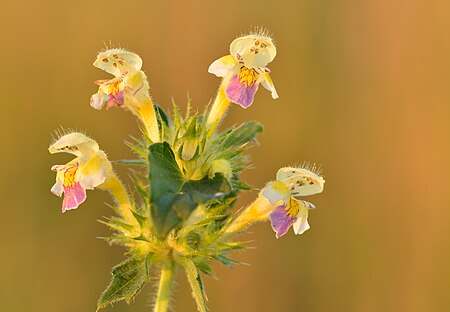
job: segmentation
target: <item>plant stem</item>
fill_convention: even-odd
[[[174,273],[175,265],[173,261],[171,261],[163,264],[161,271],[158,293],[157,294],[156,303],[154,308],[154,312],[167,312],[169,307],[170,295],[174,277]]]

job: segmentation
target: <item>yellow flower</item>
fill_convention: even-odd
[[[137,54],[121,49],[112,49],[99,53],[93,65],[98,68],[103,70],[115,76],[112,80],[99,80],[95,82],[100,86],[98,92],[91,97],[91,106],[96,109],[100,109],[106,104],[108,108],[115,106],[119,107],[123,106],[133,111],[141,104],[139,100],[149,97],[148,93],[149,87],[145,74],[141,70],[142,64],[142,60]]]
[[[141,120],[145,127],[148,135],[152,142],[159,142],[160,139],[158,126],[155,112],[151,98],[149,94],[149,84],[145,73],[141,70],[142,66],[142,60],[137,54],[121,49],[109,49],[98,54],[98,55],[93,65],[115,76],[109,80],[99,80],[95,83],[99,85],[98,92],[91,96],[90,105],[94,108],[99,110],[106,104],[107,108],[114,107],[122,107],[129,110]]]
[[[83,134],[74,132],[65,135],[60,138],[54,143],[48,149],[51,154],[60,153],[70,153],[77,157],[65,165],[54,165],[51,170],[56,171],[56,181],[51,190],[55,195],[62,196],[64,193],[64,199],[62,205],[62,212],[76,208],[86,200],[86,190],[93,189],[109,180],[114,176],[111,165],[104,152],[100,150],[97,143]]]
[[[314,209],[316,207],[311,203],[296,198],[300,196],[305,196],[322,193],[325,181],[314,169],[310,170],[305,168],[285,167],[277,172],[276,181],[269,182],[265,188],[261,192],[264,197],[267,198],[272,205],[276,205],[273,211],[269,216],[273,229],[276,233],[276,237],[278,238],[286,234],[290,227],[292,226],[295,234],[302,234],[310,228],[308,221],[308,214],[310,209]]]
[[[244,108],[248,107],[253,103],[254,97],[260,83],[268,90],[270,91],[274,99],[279,98],[269,74],[270,70],[266,66],[276,57],[276,48],[271,38],[263,34],[252,34],[235,39],[230,46],[230,55],[222,57],[212,63],[207,71],[219,77],[223,77],[224,90],[225,94],[228,99]]]

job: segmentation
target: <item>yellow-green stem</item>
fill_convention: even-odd
[[[158,291],[155,305],[154,312],[167,312],[169,307],[170,299],[170,295],[172,287],[174,276],[175,265],[173,261],[169,261],[171,262],[164,263],[162,267]]]
[[[230,103],[225,93],[225,85],[223,81],[219,89],[216,97],[214,102],[208,115],[207,122],[206,124],[208,129],[208,134],[210,137],[222,119]]]

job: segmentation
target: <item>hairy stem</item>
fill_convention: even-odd
[[[224,241],[229,241],[235,236],[239,234],[250,225],[256,222],[264,221],[268,220],[269,216],[273,209],[273,206],[268,200],[261,196],[258,197],[251,205],[246,208],[231,222],[222,235],[218,239],[219,242]]]
[[[120,181],[115,174],[110,180],[101,186],[103,188],[109,190],[116,201],[118,205],[120,215],[127,223],[131,224],[135,224],[136,220],[131,211],[132,205],[128,193],[125,188],[121,181]]]
[[[148,97],[148,102],[142,104],[137,110],[137,115],[141,120],[146,130],[147,135],[154,144],[160,141],[160,135],[156,115],[153,105],[152,101]]]
[[[225,93],[225,84],[223,81],[219,89],[216,97],[212,107],[208,115],[207,122],[206,124],[208,129],[208,134],[210,137],[222,119],[230,103]]]
[[[173,261],[171,261],[164,264],[161,270],[161,273],[159,285],[154,312],[167,312],[169,307],[170,295],[174,277],[174,273],[175,265]]]

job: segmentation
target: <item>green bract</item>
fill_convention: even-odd
[[[239,126],[208,136],[203,116],[187,114],[183,119],[175,106],[172,119],[161,108],[157,109],[160,119],[160,130],[164,139],[158,143],[152,143],[147,137],[129,144],[139,158],[131,160],[122,160],[117,162],[126,165],[135,165],[133,183],[139,198],[133,201],[133,213],[137,222],[131,225],[118,217],[104,222],[116,232],[107,239],[110,243],[122,245],[129,249],[129,258],[113,268],[111,282],[97,303],[99,309],[119,300],[130,302],[148,280],[150,272],[174,263],[184,269],[200,311],[206,311],[206,302],[203,286],[199,272],[213,274],[209,262],[215,258],[230,267],[236,262],[228,258],[227,254],[230,250],[243,248],[243,244],[220,241],[221,234],[234,216],[232,207],[239,192],[251,188],[239,180],[239,174],[248,164],[242,153],[263,129],[260,123],[253,121],[246,122]],[[197,144],[192,157],[182,157],[186,142],[186,137]],[[219,170],[211,176],[211,166],[225,163],[231,168],[231,174],[225,174]]]

